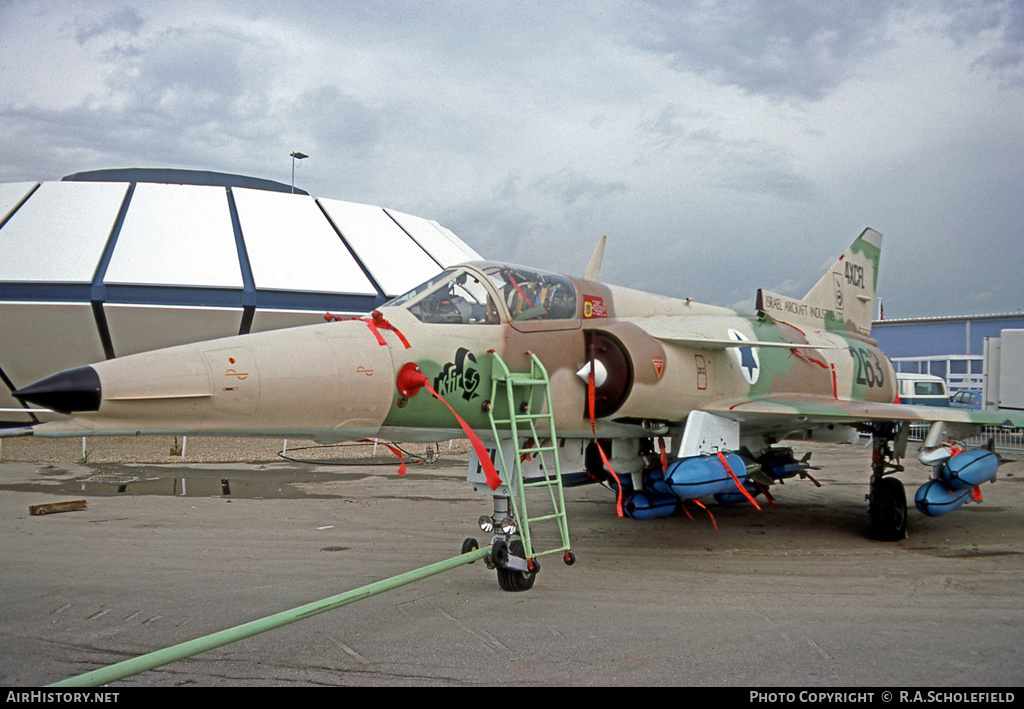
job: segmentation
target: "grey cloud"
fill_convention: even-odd
[[[262,91],[266,77],[260,74],[255,59],[260,54],[253,50],[250,39],[216,31],[195,33],[172,27],[148,41],[145,47],[123,48],[112,68],[110,83],[114,89],[126,96],[132,110],[150,113],[162,113],[177,121],[202,121],[212,113],[231,113],[237,99],[247,93]]]
[[[376,145],[382,135],[381,118],[378,112],[334,86],[328,85],[304,92],[296,104],[295,118],[311,129],[311,134],[321,149],[349,153],[352,148],[364,153]]]
[[[628,184],[620,181],[600,182],[566,169],[543,177],[534,183],[534,189],[542,193],[553,195],[566,207],[574,207],[578,202],[597,201],[605,199],[615,194],[622,194],[628,192]]]
[[[64,171],[127,165],[190,165],[236,169],[250,160],[250,151],[243,145],[249,141],[272,142],[280,129],[267,93],[268,74],[263,58],[268,52],[248,38],[211,29],[193,33],[171,26],[153,34],[142,35],[93,52],[98,71],[105,75],[107,92],[82,99],[77,105],[61,108],[9,104],[0,110],[0,123],[5,126],[3,144],[18,143],[35,146],[38,154],[75,166]]]
[[[475,248],[488,257],[571,272],[581,272],[600,232],[595,230],[597,226],[586,223],[586,219],[606,208],[609,199],[628,193],[629,187],[624,183],[613,181],[604,182],[591,179],[572,170],[563,169],[529,181],[521,175],[509,173],[490,190],[464,205],[447,212],[444,222],[456,233],[472,239]],[[586,215],[581,222],[578,215]]]
[[[813,182],[795,173],[780,172],[753,171],[745,176],[738,176],[728,180],[724,180],[719,183],[724,187],[738,191],[775,197],[790,201],[796,201],[807,202],[812,201],[818,196]]]
[[[780,3],[769,0],[751,0],[739,3],[679,3],[651,0],[646,3],[647,17],[635,42],[648,51],[666,53],[675,69],[708,76],[721,83],[735,85],[752,93],[819,99],[850,74],[850,57],[870,52],[885,42],[879,26],[895,5],[888,3],[831,3],[812,1]]]
[[[1019,85],[1024,84],[1024,5],[1017,0],[985,0],[981,2],[966,2],[962,0],[952,0],[944,4],[948,13],[945,28],[946,34],[959,44],[972,40],[984,33],[993,34],[997,38],[994,46],[971,65],[976,69],[990,71],[1003,78],[1007,83]]]
[[[136,35],[146,22],[134,8],[127,8],[109,14],[99,21],[87,22],[79,21],[75,36],[78,43],[82,45],[94,38],[112,33],[126,33],[130,35]]]
[[[776,197],[792,201],[812,201],[817,198],[818,190],[812,180],[799,173],[792,165],[783,148],[772,147],[769,143],[754,139],[740,140],[728,137],[710,125],[712,119],[706,115],[683,115],[673,106],[666,106],[653,117],[642,122],[637,128],[644,153],[659,153],[673,149],[680,150],[689,156],[693,163],[699,165],[707,183],[728,190]],[[645,155],[642,160],[650,159]]]
[[[445,225],[464,238],[470,237],[470,242],[476,250],[488,258],[499,259],[526,264],[539,265],[533,245],[544,247],[538,236],[547,231],[542,221],[530,209],[511,204],[494,203],[482,200],[474,204],[448,210],[444,218]]]

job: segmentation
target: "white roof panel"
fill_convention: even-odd
[[[44,182],[0,230],[0,280],[9,281],[87,283],[91,282],[111,232],[128,187],[125,183]]]
[[[243,288],[243,283],[225,187],[140,183],[136,187],[105,278],[105,283],[171,285],[198,287]]]
[[[0,184],[0,224],[4,221],[31,190],[40,184],[37,182],[24,182],[20,183],[10,183]]]
[[[441,271],[441,267],[413,240],[401,229],[381,207],[351,203],[332,199],[320,199],[319,201],[356,255],[388,296],[399,295],[427,280]]]
[[[468,260],[480,261],[486,259],[455,234],[444,226],[435,222],[431,222],[436,228],[444,234],[461,249],[465,251],[469,257]]]
[[[302,291],[367,295],[377,295],[377,291],[324,215],[311,196],[235,188],[233,192],[248,256],[256,288],[289,291]]]
[[[482,260],[480,256],[458,239],[453,240],[450,236],[451,232],[446,233],[440,229],[436,222],[393,210],[385,209],[388,214],[431,256],[438,262],[445,267],[468,261]]]

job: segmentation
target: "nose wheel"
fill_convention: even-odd
[[[524,545],[520,539],[507,540],[496,536],[492,543],[492,552],[485,560],[487,567],[496,569],[499,587],[503,590],[509,592],[527,591],[533,587],[540,565],[536,558],[526,560]],[[466,538],[462,545],[462,555],[479,549],[479,542],[474,538]],[[566,550],[563,556],[563,562],[570,567],[577,562],[573,552]]]
[[[518,539],[514,539],[509,542],[499,539],[492,544],[492,554],[491,559],[496,570],[499,587],[503,590],[509,592],[517,592],[526,591],[532,588],[536,579],[536,575],[540,568],[539,564],[535,559],[527,560],[522,542]]]
[[[517,592],[526,591],[532,588],[541,567],[536,559],[526,559],[524,546],[520,539],[507,540],[496,536],[491,545],[491,555],[484,560],[487,566],[496,570],[499,588],[508,592]],[[479,549],[478,541],[474,538],[467,538],[462,545],[462,553],[466,554]]]

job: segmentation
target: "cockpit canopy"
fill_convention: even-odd
[[[570,279],[560,275],[517,266],[482,262],[447,269],[434,278],[388,303],[389,307],[406,307],[416,318],[425,323],[452,323],[461,324],[498,323],[507,318],[517,322],[552,320],[570,320],[577,317],[578,292]]]

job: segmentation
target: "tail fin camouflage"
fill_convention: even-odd
[[[775,319],[799,326],[803,325],[821,329],[838,331],[870,337],[882,236],[879,232],[867,227],[801,300],[761,290],[757,293],[757,310]]]

